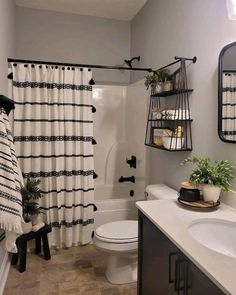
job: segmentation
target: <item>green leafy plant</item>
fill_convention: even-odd
[[[193,156],[195,157],[185,159],[181,164],[183,165],[187,163],[191,163],[197,166],[197,168],[193,170],[191,174],[190,175],[189,182],[192,183],[197,186],[200,185],[204,184],[208,184],[217,186],[221,188],[225,191],[228,191],[231,184],[230,185],[231,182],[234,178],[234,174],[235,166],[231,165],[228,160],[223,160],[219,161],[214,164],[212,164],[210,159],[209,158],[205,158],[199,157]]]
[[[22,202],[23,212],[23,217],[26,222],[28,222],[31,220],[31,216],[36,216],[42,213],[39,206],[38,202],[35,200],[37,200],[42,197],[41,191],[38,187],[39,183],[40,185],[40,180],[38,180],[27,178],[25,185],[21,187]]]
[[[157,71],[150,75],[145,76],[145,84],[147,91],[151,85],[156,86],[158,82],[159,83],[169,81],[173,80],[172,79],[172,75],[171,75],[169,70],[167,69],[164,69]]]
[[[159,77],[160,82],[172,81],[170,80],[172,80],[172,75],[170,74],[170,70],[166,69],[162,69],[164,70],[159,70],[157,73],[157,74]]]

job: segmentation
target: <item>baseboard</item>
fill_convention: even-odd
[[[0,295],[2,295],[4,290],[4,289],[7,279],[10,267],[10,257],[8,253],[6,252],[3,258],[2,264],[0,266]]]

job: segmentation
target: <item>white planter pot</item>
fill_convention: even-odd
[[[23,233],[26,234],[30,232],[31,232],[32,228],[32,222],[31,221],[29,222],[25,222],[21,224],[22,226]]]
[[[221,192],[221,188],[217,186],[213,185],[205,184],[202,186],[203,194],[204,201],[210,201],[217,202],[219,198]]]

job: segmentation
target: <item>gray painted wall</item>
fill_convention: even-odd
[[[0,0],[0,35],[1,45],[0,54],[0,94],[8,95],[7,90],[8,89],[7,82],[7,58],[14,55],[15,51],[15,0]],[[1,267],[5,253],[0,249],[0,265]],[[2,285],[0,289],[1,290]]]
[[[195,1],[183,0],[149,0],[145,6],[133,20],[131,26],[131,55],[141,55],[142,59],[142,66],[146,66],[159,67],[172,61],[175,55],[191,57],[195,55],[198,57],[197,63],[188,68],[190,86],[194,88],[194,92],[191,96],[191,100],[192,115],[194,120],[193,125],[193,153],[182,152],[170,153],[155,149],[151,149],[150,173],[152,183],[163,181],[173,187],[178,188],[181,181],[188,178],[188,172],[191,170],[186,167],[180,167],[180,162],[188,156],[195,155],[208,156],[216,160],[221,159],[228,159],[232,161],[236,164],[236,145],[222,142],[218,137],[217,132],[217,77],[218,57],[221,50],[226,44],[236,41],[236,22],[227,20],[226,0],[199,0]],[[132,81],[139,79],[140,75],[132,75]],[[233,188],[236,188],[235,182]]]
[[[7,58],[11,56],[14,56],[15,52],[15,1],[13,0],[1,0],[0,3],[0,38],[1,42],[0,49],[0,94],[6,94],[7,96]]]
[[[16,52],[17,58],[38,60],[55,61],[74,63],[83,63],[111,65],[121,65],[124,59],[130,57],[130,22],[105,19],[103,18],[85,16],[32,9],[17,7]],[[128,72],[96,70],[94,70],[94,76],[96,81],[102,83],[129,83],[130,76]]]

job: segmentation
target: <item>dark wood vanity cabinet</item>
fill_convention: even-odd
[[[156,226],[144,215],[139,211],[139,238],[138,261],[138,295],[200,295],[220,295],[224,294],[221,290],[190,261]]]

